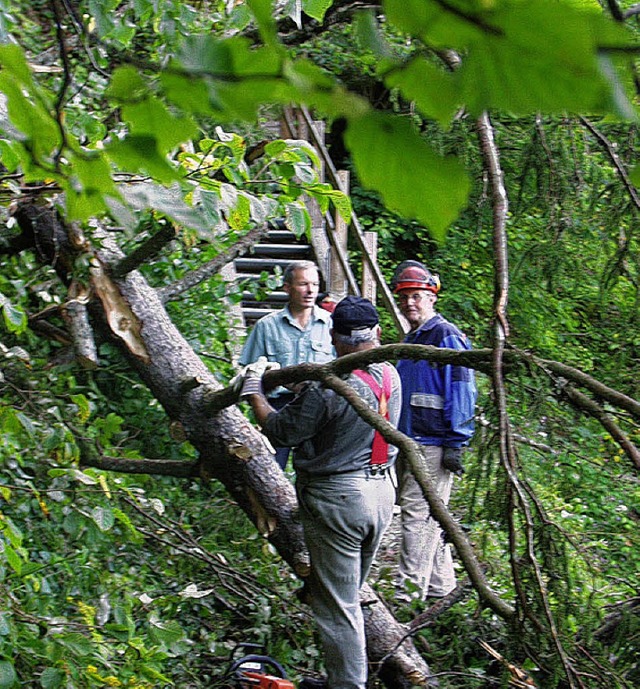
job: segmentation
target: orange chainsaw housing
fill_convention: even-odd
[[[294,689],[294,685],[290,680],[279,677],[258,672],[242,670],[240,681],[244,689],[250,689],[254,687],[258,687],[261,689]],[[246,676],[246,686],[243,681]]]

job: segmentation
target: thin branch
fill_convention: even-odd
[[[266,235],[269,230],[269,226],[265,225],[253,229],[237,242],[227,251],[221,254],[202,266],[186,275],[179,281],[158,290],[158,296],[163,304],[176,298],[183,293],[217,273],[228,263],[247,252],[259,239]]]
[[[622,11],[617,1],[615,0],[607,0],[607,4],[612,16],[616,21],[621,22],[624,20],[625,16]]]
[[[588,389],[598,397],[623,410],[627,411],[640,421],[640,402],[624,394],[605,385],[588,374],[580,370],[557,361],[542,359],[523,351],[514,348],[514,352],[524,359],[538,366],[548,374],[552,372]]]
[[[468,351],[461,351],[422,345],[400,344],[390,344],[359,353],[346,355],[326,364],[302,364],[268,372],[264,376],[265,389],[270,389],[286,383],[298,383],[310,380],[320,380],[320,370],[325,367],[336,375],[344,375],[361,366],[377,362],[405,359],[419,360],[425,359],[433,363],[464,366],[490,375],[493,350],[485,348]],[[640,421],[640,402],[620,392],[605,385],[588,374],[564,363],[540,358],[522,350],[514,348],[504,351],[504,364],[508,369],[522,362],[540,367],[550,378],[556,379],[552,374],[563,377],[588,390],[601,399],[620,409],[628,412]],[[236,402],[237,396],[230,387],[208,393],[208,409],[212,414]]]
[[[495,317],[493,389],[498,413],[501,462],[508,476],[512,490],[510,494],[509,527],[510,555],[516,591],[521,601],[523,612],[528,613],[525,593],[521,586],[517,557],[519,535],[514,516],[517,500],[525,519],[524,534],[528,561],[532,564],[542,600],[546,619],[555,646],[563,665],[569,686],[574,688],[573,667],[558,635],[541,567],[535,553],[535,525],[526,493],[517,476],[517,455],[507,410],[507,400],[504,386],[503,355],[509,332],[507,310],[509,281],[508,270],[508,247],[506,229],[508,201],[493,128],[486,111],[479,119],[477,125],[481,148],[493,196],[493,241],[495,260],[495,274],[494,313]]]
[[[452,14],[456,17],[465,21],[487,33],[494,36],[503,36],[504,32],[500,29],[487,23],[487,22],[477,15],[470,12],[465,12],[457,6],[451,4],[445,0],[436,0],[436,2],[443,10]]]
[[[632,5],[631,7],[624,11],[623,15],[623,19],[626,19],[636,15],[640,14],[640,3],[638,4]]]
[[[636,469],[640,470],[640,451],[609,415],[594,401],[570,385],[565,385],[563,391],[574,405],[596,418],[623,450],[632,461]]]
[[[386,440],[395,445],[407,460],[420,485],[429,504],[431,514],[445,530],[449,540],[454,546],[475,588],[483,602],[497,614],[508,621],[516,615],[514,609],[497,595],[490,587],[486,579],[482,568],[469,541],[461,527],[451,514],[437,493],[425,465],[425,461],[420,445],[400,432],[376,412],[371,409],[345,381],[333,374],[328,373],[322,377],[323,384],[345,398],[353,407],[359,416],[381,433]]]
[[[112,277],[118,279],[123,277],[130,272],[138,268],[139,266],[158,255],[165,245],[175,239],[178,233],[175,225],[169,224],[148,239],[139,246],[128,256],[118,262],[111,270]]]
[[[60,145],[53,157],[56,169],[58,168],[63,151],[67,144],[66,132],[63,121],[63,106],[67,91],[71,83],[71,65],[69,60],[65,36],[65,32],[62,26],[63,20],[63,15],[59,4],[59,0],[52,0],[52,8],[54,13],[56,28],[56,35],[58,43],[60,55],[63,65],[64,70],[62,83],[56,99],[55,106],[56,119],[61,140]]]
[[[588,120],[584,117],[580,117],[580,120],[584,125],[596,138],[605,149],[618,173],[633,203],[637,209],[640,209],[640,195],[638,191],[629,176],[625,166],[617,153],[613,144]]]
[[[170,476],[178,478],[199,477],[199,463],[176,460],[152,459],[126,459],[102,455],[81,453],[80,466],[91,467],[107,471],[130,474],[141,474]]]

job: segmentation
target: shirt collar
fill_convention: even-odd
[[[408,337],[414,338],[419,334],[417,333],[427,332],[437,325],[443,318],[441,314],[437,313],[416,329],[408,334]]]
[[[311,320],[311,324],[316,321],[321,321],[326,324],[331,324],[331,314],[327,311],[314,304]],[[291,324],[296,323],[287,303],[282,311],[282,317],[287,319]]]

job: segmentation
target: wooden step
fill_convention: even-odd
[[[271,257],[283,259],[298,260],[308,259],[312,254],[312,247],[307,244],[292,244],[270,243],[262,243],[252,246],[251,253],[251,257]]]
[[[273,291],[266,294],[263,300],[264,302],[284,304],[288,301],[288,294],[283,291]],[[242,304],[257,303],[263,303],[261,302],[257,302],[255,297],[251,291],[244,291],[242,294]]]
[[[305,237],[299,238],[292,232],[288,230],[269,230],[266,236],[267,241],[273,243],[289,244],[306,243]]]
[[[257,308],[243,308],[242,311],[247,327],[251,325],[261,318],[278,310],[279,309]]]
[[[245,257],[235,259],[235,265],[237,273],[259,273],[265,271],[270,272],[277,266],[284,270],[291,261],[290,259],[266,258],[254,258],[245,256]]]

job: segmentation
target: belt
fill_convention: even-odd
[[[317,481],[321,481],[325,479],[336,479],[342,477],[348,478],[353,477],[358,478],[379,479],[391,477],[394,463],[386,463],[381,465],[371,465],[361,469],[323,475],[309,474],[303,471],[296,471],[297,481],[302,485],[308,485]]]
[[[389,463],[381,464],[371,465],[363,469],[344,473],[350,476],[369,478],[384,478],[390,475],[393,464]]]

